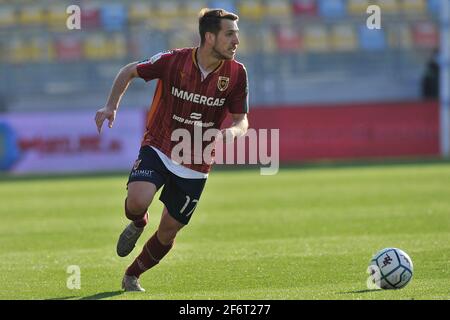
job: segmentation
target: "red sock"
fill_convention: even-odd
[[[163,245],[157,237],[155,233],[147,242],[144,246],[143,250],[126,271],[126,275],[138,277],[143,273],[149,269],[155,266],[170,250],[173,246],[173,242],[168,245]]]
[[[139,228],[142,228],[146,226],[148,222],[148,212],[146,211],[143,213],[139,215],[135,215],[130,213],[127,207],[127,197],[125,200],[125,214],[128,219],[133,221],[134,225]]]

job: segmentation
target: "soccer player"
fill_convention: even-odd
[[[201,40],[199,47],[177,49],[159,53],[147,60],[128,64],[120,70],[115,79],[106,105],[97,111],[95,119],[99,134],[105,120],[109,121],[108,127],[112,127],[121,98],[133,78],[141,78],[147,81],[158,79],[152,104],[148,112],[146,130],[141,145],[138,158],[131,171],[127,185],[128,192],[125,201],[125,215],[131,222],[120,235],[117,245],[117,254],[122,257],[127,256],[134,248],[148,221],[148,209],[156,192],[164,185],[159,199],[163,202],[164,207],[158,229],[145,244],[141,252],[126,270],[122,282],[122,288],[126,291],[146,291],[138,284],[140,275],[160,262],[172,247],[178,231],[188,224],[197,205],[208,176],[212,161],[206,161],[203,156],[203,152],[211,141],[201,142],[201,154],[195,146],[195,140],[190,150],[183,150],[183,158],[190,161],[175,162],[171,153],[178,141],[173,141],[172,134],[176,129],[184,129],[193,137],[196,129],[219,129],[227,114],[231,113],[233,122],[232,126],[221,131],[222,139],[233,139],[246,133],[248,126],[247,114],[248,110],[248,81],[245,67],[234,59],[239,42],[238,16],[222,9],[211,9],[203,8],[199,15],[199,31]]]

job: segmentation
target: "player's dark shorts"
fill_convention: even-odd
[[[139,156],[130,173],[127,185],[131,182],[138,181],[145,181],[153,183],[158,191],[163,184],[164,186],[159,199],[163,202],[171,216],[182,224],[187,224],[196,208],[207,179],[188,179],[179,177],[168,170],[154,149],[149,146],[144,146],[140,148]]]

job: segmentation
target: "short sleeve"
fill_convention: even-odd
[[[229,107],[228,108],[230,113],[240,114],[249,112],[249,104],[248,102],[249,96],[248,79],[246,70],[243,66],[240,69],[237,82],[231,94],[230,99]]]
[[[160,79],[164,77],[164,71],[167,71],[167,66],[174,52],[171,51],[164,51],[166,52],[161,52],[155,55],[149,59],[142,61],[137,64],[137,72],[140,78],[144,79],[145,81],[149,81],[153,79]]]

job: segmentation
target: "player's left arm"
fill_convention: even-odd
[[[242,68],[240,70],[237,83],[232,93],[232,98],[228,107],[229,112],[231,113],[233,122],[231,127],[222,130],[222,134],[225,141],[230,142],[237,138],[244,136],[246,134],[249,124],[248,120],[247,115],[249,108],[249,98],[248,93],[249,93],[247,73],[245,68],[242,64]]]

